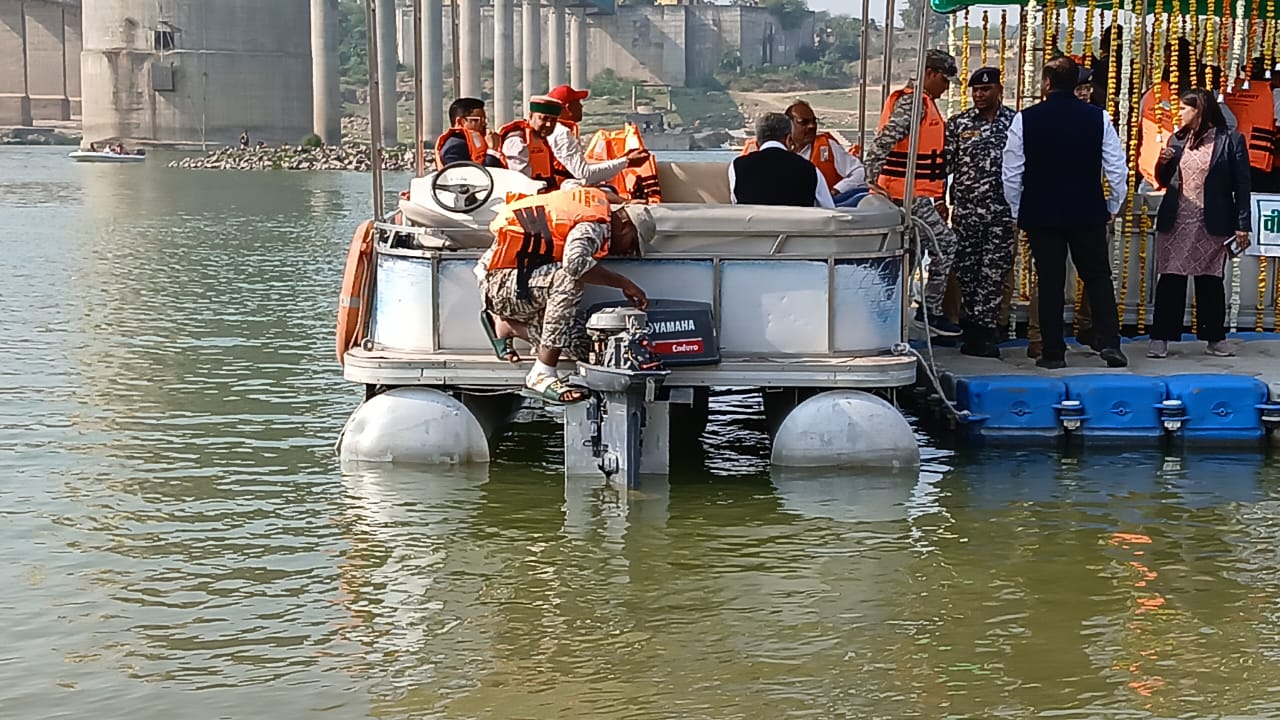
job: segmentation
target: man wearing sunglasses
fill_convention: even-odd
[[[484,102],[480,98],[457,98],[449,107],[451,127],[438,138],[435,147],[435,163],[437,171],[452,163],[469,161],[493,168],[505,168],[506,164],[497,150],[499,142],[496,134],[489,132]]]
[[[800,100],[791,104],[784,112],[792,123],[791,145],[796,154],[809,160],[822,174],[837,207],[852,206],[867,193],[866,173],[862,162],[850,153],[831,134],[818,131],[819,124],[813,109],[807,101]]]

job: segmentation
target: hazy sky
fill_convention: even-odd
[[[808,4],[811,10],[829,12],[856,16],[861,14],[862,0],[809,0]],[[878,20],[883,20],[886,0],[870,0],[870,16]],[[901,3],[895,2],[895,5],[900,7]]]

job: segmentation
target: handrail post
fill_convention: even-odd
[[[859,137],[858,142],[859,148],[865,148],[866,143],[867,97],[867,77],[869,66],[869,14],[870,0],[862,0],[862,21],[859,53],[860,57],[859,84]]]
[[[373,209],[375,221],[382,221],[384,214],[384,198],[382,168],[383,153],[381,143],[381,87],[378,64],[377,13],[375,5],[379,0],[365,0],[366,9],[368,69],[369,73],[368,91],[369,99],[371,169],[373,184]]]
[[[414,81],[415,143],[414,147],[415,165],[415,177],[423,177],[425,173],[425,110],[424,105],[425,99],[421,91],[425,56],[423,44],[423,0],[412,0],[414,57]]]
[[[924,101],[923,97],[924,89],[922,84],[925,71],[928,47],[928,33],[927,28],[931,13],[930,3],[926,0],[922,3],[919,24],[918,58],[915,76],[912,81],[915,90],[911,93],[912,101],[907,167],[903,202],[908,223],[912,219],[915,196],[915,179],[918,162],[917,154],[919,149],[920,132],[919,128]]]

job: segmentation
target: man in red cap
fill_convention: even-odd
[[[649,153],[642,149],[632,149],[621,158],[595,163],[586,162],[577,126],[583,116],[582,101],[589,96],[589,91],[575,89],[568,85],[561,85],[551,90],[546,96],[563,106],[558,125],[547,139],[556,160],[571,177],[586,185],[595,185],[608,181],[626,167],[637,168],[649,160]]]

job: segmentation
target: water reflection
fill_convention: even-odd
[[[488,469],[338,468],[330,452],[334,436],[358,398],[331,360],[333,300],[344,248],[364,207],[367,178],[353,175],[183,173],[152,164],[126,169],[68,165],[60,152],[0,154],[0,252],[11,292],[0,294],[0,331],[10,358],[0,368],[0,612],[7,620],[0,667],[0,717],[170,717],[478,718],[1036,717],[1280,717],[1280,469],[1275,458],[1147,453],[942,452],[928,447],[918,475],[771,471],[762,452],[765,418],[756,393],[718,391],[704,453],[678,453],[670,479],[622,494],[595,478],[565,483],[556,415],[527,416],[501,443]]]

